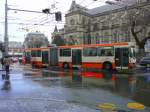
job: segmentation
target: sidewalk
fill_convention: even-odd
[[[76,104],[70,103],[63,101],[57,101],[46,99],[38,99],[22,98],[9,98],[5,99],[0,99],[1,100],[0,103],[0,112],[100,112],[99,110],[91,109],[87,107]]]
[[[24,72],[27,73],[31,71],[27,71],[31,68],[28,66],[21,66],[16,64],[16,65],[11,66],[12,71],[10,73],[10,88],[8,89],[2,89],[3,86],[5,82],[5,80],[0,79],[0,112],[100,112],[100,111],[80,104],[68,102],[65,100],[60,99],[56,97],[50,95],[50,96],[44,96],[41,94],[45,94],[48,92],[52,94],[55,91],[51,90],[50,86],[47,90],[46,87],[39,86],[36,82],[35,80],[35,83],[32,79],[24,77]],[[57,89],[53,89],[55,90],[57,94],[61,94],[59,92],[57,93],[58,90]],[[22,69],[25,68],[25,71],[18,69]],[[40,71],[36,69],[38,73]],[[1,73],[3,72],[2,70]]]

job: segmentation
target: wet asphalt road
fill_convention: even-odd
[[[137,101],[145,105],[147,105],[145,110],[141,110],[136,112],[150,112],[149,108],[150,106],[150,101],[147,99],[150,99],[150,74],[149,70],[141,69],[137,73],[132,75],[122,74],[114,74],[113,77],[108,76],[104,78],[102,73],[82,72],[76,70],[72,71],[51,71],[47,70],[31,69],[30,66],[24,66],[16,64],[11,67],[12,71],[10,73],[10,88],[4,80],[0,79],[0,88],[1,86],[0,95],[0,112],[101,112],[102,110],[97,110],[97,105],[103,103],[112,103],[116,105],[118,109],[121,109],[132,112],[134,110],[129,110],[126,106],[128,102],[133,102]],[[0,74],[3,74],[2,70]]]

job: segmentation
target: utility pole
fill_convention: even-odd
[[[8,19],[7,15],[8,11],[8,7],[7,0],[5,2],[5,28],[4,41],[4,48],[5,48],[3,56],[4,54],[4,56],[8,55],[8,47],[9,43],[8,34]]]
[[[37,11],[26,10],[18,9],[8,8],[7,0],[5,0],[5,25],[4,40],[4,51],[3,56],[4,56],[8,55],[9,45],[8,30],[8,10],[12,10],[19,11],[27,12],[40,13],[50,14],[54,14],[59,17],[56,18],[56,21],[61,21],[61,12],[51,13],[50,12],[50,10],[49,9],[45,9],[41,11],[43,12]]]

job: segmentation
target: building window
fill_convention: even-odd
[[[82,24],[85,25],[86,23],[85,17],[83,17],[82,20]]]
[[[117,31],[114,31],[113,34],[113,41],[116,42],[118,41],[118,35]]]
[[[74,25],[75,24],[75,20],[73,19],[71,19],[70,22],[71,25]]]
[[[99,44],[99,34],[97,33],[95,38],[96,44]]]
[[[88,44],[91,44],[91,37],[92,36],[88,35],[87,40]]]
[[[87,37],[85,36],[83,36],[83,44],[86,44],[87,42]]]
[[[95,31],[99,30],[98,25],[98,23],[94,23],[93,27],[93,31]]]
[[[89,35],[87,36],[83,36],[83,44],[91,44],[91,36]]]

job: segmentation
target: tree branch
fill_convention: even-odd
[[[141,29],[135,32],[137,34],[143,31],[143,26]]]
[[[131,32],[137,44],[140,46],[140,42],[137,35],[134,30],[135,28],[135,21],[133,21],[131,27]]]

